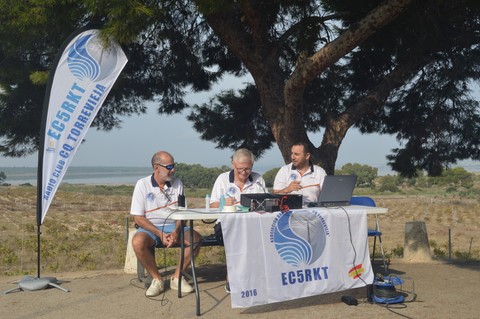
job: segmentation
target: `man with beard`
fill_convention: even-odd
[[[147,297],[158,296],[164,289],[164,283],[158,271],[154,256],[151,252],[152,247],[171,247],[175,244],[179,244],[182,222],[173,220],[168,217],[171,212],[169,207],[176,207],[178,196],[184,193],[182,181],[174,176],[175,170],[175,163],[172,155],[164,151],[158,151],[152,158],[151,163],[154,173],[137,181],[132,198],[131,210],[130,214],[134,216],[134,221],[139,226],[132,240],[132,245],[137,258],[153,278],[152,282],[146,293]],[[178,290],[180,271],[186,270],[190,262],[190,249],[185,249],[184,269],[180,269],[179,263],[170,281],[170,288]],[[198,255],[200,248],[201,236],[198,232],[194,232],[194,254]],[[191,293],[194,289],[187,282],[183,276],[180,283],[182,292]],[[185,227],[184,243],[187,248],[190,244],[190,229]]]
[[[280,194],[301,194],[303,197],[303,203],[317,202],[318,200],[326,173],[324,169],[314,164],[310,161],[310,152],[307,144],[303,143],[294,143],[291,148],[291,155],[292,163],[283,166],[277,173],[274,182],[273,193]]]

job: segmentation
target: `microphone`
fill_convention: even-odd
[[[161,188],[160,189],[160,190],[167,199],[168,201],[169,204],[172,200],[169,194],[166,192]]]
[[[259,182],[257,180],[256,185],[260,186],[260,187],[263,191],[266,195],[267,194],[270,192],[267,192],[263,185]]]
[[[185,195],[180,194],[179,196],[178,194],[178,206],[181,207],[185,208],[186,206],[186,200]]]

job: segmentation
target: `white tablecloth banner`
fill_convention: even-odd
[[[228,276],[231,292],[232,308],[246,307],[288,300],[360,287],[373,283],[373,273],[369,256],[367,230],[367,219],[365,210],[310,208],[312,209],[295,210],[284,213],[279,212],[271,213],[226,214],[220,218],[224,237]]]

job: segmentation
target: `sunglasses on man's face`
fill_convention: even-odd
[[[165,168],[170,171],[171,170],[175,168],[175,164],[166,165],[158,163],[157,163],[154,165],[158,165]]]

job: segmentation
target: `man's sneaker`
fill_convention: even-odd
[[[150,285],[145,294],[148,297],[153,297],[159,295],[164,289],[164,284],[162,280],[154,279],[153,279]]]
[[[182,277],[181,284],[181,291],[186,293],[190,293],[194,291],[194,288],[187,283],[184,277]],[[178,278],[171,277],[170,286],[171,289],[178,290],[178,285],[179,283]]]
[[[229,281],[227,281],[225,287],[226,292],[230,294],[231,293],[230,288]]]

